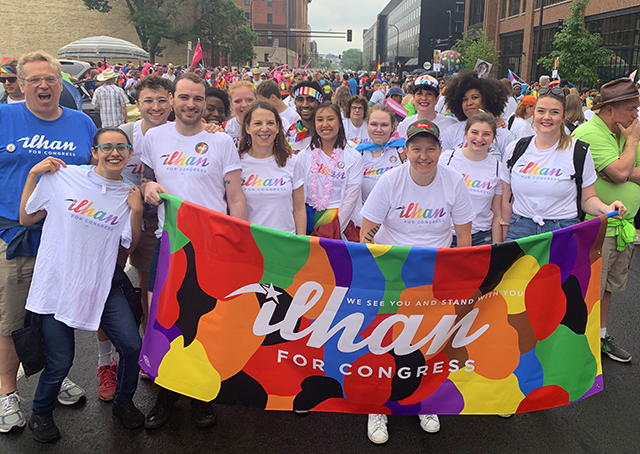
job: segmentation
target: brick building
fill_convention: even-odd
[[[553,49],[553,39],[563,20],[568,16],[572,0],[467,0],[466,4],[465,21],[465,30],[483,29],[500,51],[499,77],[505,77],[509,69],[528,81],[537,80],[541,74],[550,74],[547,70],[535,64],[539,57],[549,55]],[[640,66],[640,0],[593,0],[588,4],[585,14],[585,27],[593,33],[600,33],[606,47],[614,51],[615,56],[608,66],[598,68],[602,82],[629,75],[628,74]],[[541,3],[543,1],[544,5],[542,16],[542,53],[538,56],[538,44]]]

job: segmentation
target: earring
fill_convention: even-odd
[[[277,146],[278,143],[278,136],[276,136],[274,142]]]
[[[252,145],[252,141],[251,136],[248,136],[247,145],[248,146],[250,147]]]

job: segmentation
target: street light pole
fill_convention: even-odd
[[[395,57],[396,57],[397,68],[398,74],[400,73],[399,56],[399,30],[397,26],[393,24],[389,24],[389,26],[394,27],[396,30],[397,35],[396,36],[396,53]]]
[[[214,17],[215,7],[214,0],[208,0],[207,11],[209,15],[210,21],[210,28],[209,33],[211,50],[210,48],[210,67],[213,68],[214,64],[214,44],[213,39]]]

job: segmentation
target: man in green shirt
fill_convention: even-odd
[[[610,218],[602,251],[601,304],[601,350],[612,359],[621,362],[629,362],[632,356],[614,343],[606,328],[612,292],[620,292],[625,290],[634,249],[636,233],[633,221],[640,207],[640,124],[638,120],[638,108],[640,104],[640,95],[631,79],[625,78],[606,83],[601,90],[601,102],[593,106],[593,110],[600,111],[591,119],[574,130],[573,136],[590,144],[590,149],[598,176],[595,186],[598,197],[605,203],[611,203],[616,200],[622,201],[628,210],[621,220]]]

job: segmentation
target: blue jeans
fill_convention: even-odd
[[[120,289],[112,287],[108,296],[102,316],[100,326],[116,348],[120,359],[117,370],[117,385],[114,399],[114,403],[118,403],[131,400],[137,388],[139,369],[138,359],[141,347],[141,341],[136,323],[127,300]],[[58,392],[73,363],[75,348],[74,329],[55,319],[53,315],[42,315],[42,331],[43,343],[46,359],[46,365],[40,377],[34,398],[32,408],[33,414],[42,414],[52,411],[56,406]]]
[[[510,218],[505,241],[510,241],[538,234],[550,232],[574,225],[580,222],[579,218],[574,218],[558,220],[545,220],[543,227],[533,221],[532,219],[523,217],[515,214],[512,214]]]
[[[477,232],[471,236],[472,241],[471,246],[492,245],[492,230],[487,230],[485,231],[481,231]],[[454,234],[453,239],[451,246],[453,248],[457,247],[457,238]]]

